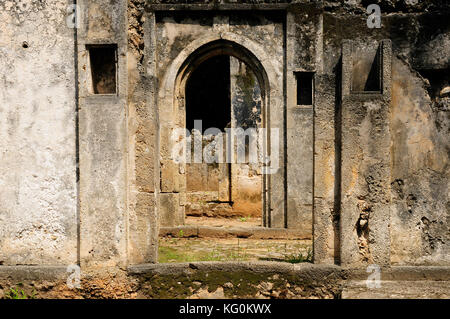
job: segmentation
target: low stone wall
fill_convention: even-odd
[[[195,262],[197,263],[147,264],[132,266],[126,270],[82,273],[79,289],[70,289],[67,284],[71,279],[65,267],[9,266],[0,266],[0,298],[5,298],[10,289],[18,287],[29,297],[44,298],[186,298],[194,299],[203,298],[324,298],[359,297],[353,292],[364,290],[365,296],[369,297],[375,293],[396,293],[396,298],[401,298],[402,294],[397,287],[409,287],[409,289],[425,286],[432,288],[439,292],[438,296],[450,296],[450,267],[397,267],[381,269],[381,280],[383,289],[368,289],[364,284],[369,275],[365,269],[354,269],[324,265],[315,265],[307,263],[295,264],[272,262]],[[412,296],[405,292],[406,297]]]

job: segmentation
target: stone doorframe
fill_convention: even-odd
[[[272,132],[271,128],[278,128],[280,143],[272,147],[279,147],[278,151],[281,158],[283,149],[283,123],[282,118],[277,118],[277,113],[282,114],[283,103],[276,103],[282,99],[282,82],[275,77],[276,73],[263,49],[248,39],[232,33],[217,32],[213,29],[209,37],[195,40],[174,59],[160,84],[157,99],[160,124],[161,183],[160,204],[160,217],[172,221],[172,226],[182,225],[184,221],[184,208],[186,197],[186,186],[185,163],[176,164],[171,155],[172,146],[174,142],[171,138],[174,128],[185,128],[185,86],[187,80],[196,67],[209,58],[219,55],[227,55],[235,57],[249,65],[258,78],[262,92],[262,126]],[[279,189],[284,189],[284,177],[281,166],[274,175],[264,175],[262,195],[263,207],[263,225],[269,227],[283,227],[284,222],[276,220],[284,217],[284,210],[283,205],[284,193],[273,191],[273,185],[280,185]],[[270,139],[269,135],[265,147],[270,151]],[[271,110],[276,107],[280,108],[279,113]],[[279,157],[278,161],[280,167],[283,162]]]
[[[234,42],[226,40],[215,40],[204,45],[199,48],[188,57],[184,62],[178,73],[175,83],[174,105],[173,114],[176,118],[176,127],[186,128],[186,84],[192,73],[204,62],[209,59],[219,55],[232,56],[242,61],[249,66],[257,78],[261,91],[261,113],[262,127],[270,129],[269,120],[268,104],[270,100],[270,96],[269,92],[270,88],[267,74],[258,59],[249,51],[244,47]],[[160,216],[161,220],[165,219],[168,226],[174,226],[183,225],[185,216],[184,209],[185,199],[187,190],[186,185],[187,171],[185,163],[179,163],[180,181],[180,204],[181,208],[178,216],[174,216],[164,209],[160,212],[168,214]],[[270,201],[266,201],[270,196],[270,175],[262,175],[262,187],[261,191],[262,207],[262,218],[263,226],[270,227]],[[263,148],[270,151],[270,136],[265,136]],[[176,223],[170,224],[171,221]]]

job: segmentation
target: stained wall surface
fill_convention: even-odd
[[[71,264],[77,262],[77,194],[76,153],[76,95],[74,44],[74,30],[66,24],[66,10],[69,2],[60,1],[1,1],[0,6],[0,65],[1,73],[0,100],[0,265],[29,264]]]
[[[79,262],[84,267],[113,267],[157,261],[159,219],[168,216],[178,224],[183,221],[185,180],[183,170],[169,159],[171,129],[183,122],[182,107],[175,92],[177,75],[184,63],[199,46],[220,39],[237,42],[259,57],[267,75],[270,96],[269,123],[281,130],[280,169],[273,177],[271,185],[271,227],[313,226],[315,263],[362,265],[371,262],[401,265],[448,265],[450,253],[449,134],[450,49],[449,8],[444,2],[382,1],[382,28],[369,29],[363,0],[348,1],[344,6],[340,1],[283,1],[277,4],[259,4],[261,10],[245,11],[242,3],[229,3],[215,11],[207,6],[201,11],[172,10],[168,12],[143,1],[79,1],[83,15],[81,27],[75,31],[66,25],[68,1],[2,1],[0,8],[0,265],[65,265]],[[390,41],[391,54],[381,71],[390,63],[389,85],[381,92],[390,98],[377,96],[369,103],[344,98],[343,82],[351,68],[343,67],[350,53],[343,49],[348,40],[370,51],[384,41]],[[95,95],[90,84],[89,46],[111,45],[116,47],[117,92],[110,95]],[[300,106],[295,103],[295,73],[313,73],[313,105]],[[77,151],[80,163],[77,177]]]

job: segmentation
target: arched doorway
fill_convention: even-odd
[[[186,83],[185,91],[186,127],[190,134],[191,139],[187,142],[191,148],[191,161],[186,164],[186,200],[185,211],[187,224],[220,225],[226,224],[232,226],[262,226],[262,177],[260,163],[256,161],[251,161],[250,152],[258,152],[258,135],[261,131],[261,89],[253,70],[244,62],[232,56],[226,55],[219,55],[210,58],[199,65],[192,73]],[[209,146],[216,147],[218,136],[214,134],[208,134],[213,128],[224,134],[240,131],[248,134],[241,141],[235,140],[233,146],[229,145],[225,134],[220,141],[223,145],[219,151],[223,151],[221,161],[218,154],[214,154],[215,158],[211,161],[205,160],[205,153],[201,163],[195,162],[195,148],[192,138],[197,132],[202,139],[202,151],[205,152]],[[227,160],[227,152],[233,148],[232,159]]]
[[[177,77],[175,89],[175,108],[178,112],[176,123],[186,128],[186,148],[188,152],[187,162],[182,170],[184,174],[184,188],[186,199],[184,207],[186,216],[207,217],[233,217],[234,221],[242,221],[241,226],[268,226],[267,209],[266,204],[268,179],[264,174],[260,160],[267,151],[268,138],[264,129],[267,125],[268,80],[264,70],[260,63],[252,53],[243,47],[230,41],[218,40],[203,46],[188,57],[180,69]],[[211,162],[204,161],[206,148],[217,142],[217,134],[211,134],[211,127],[222,132],[222,159],[216,158]],[[196,158],[195,142],[197,132],[201,139],[201,156]],[[198,221],[202,223],[201,217]]]

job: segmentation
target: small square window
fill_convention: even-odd
[[[91,75],[92,94],[117,94],[117,45],[91,45],[93,46],[88,46]]]
[[[314,73],[310,72],[295,72],[297,92],[297,105],[312,105],[313,103],[313,79]]]

